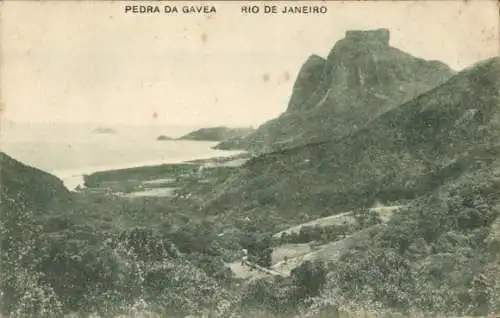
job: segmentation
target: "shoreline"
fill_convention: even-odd
[[[114,165],[89,167],[81,169],[66,169],[49,171],[50,173],[59,178],[67,189],[73,192],[79,187],[81,188],[85,188],[84,181],[85,181],[85,177],[96,173],[101,173],[125,171],[130,169],[151,168],[173,165],[198,165],[216,163],[222,164],[235,160],[239,160],[251,155],[245,151],[235,150],[225,150],[216,156],[196,156],[192,158],[184,160],[175,160],[171,161],[167,160],[154,160],[137,163],[120,164]]]

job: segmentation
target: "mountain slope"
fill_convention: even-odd
[[[243,166],[242,171],[217,189],[218,196],[207,207],[208,211],[219,211],[234,212],[267,218],[278,218],[285,223],[291,222],[291,218],[311,219],[329,211],[348,209],[358,206],[368,206],[379,200],[383,203],[414,198],[481,166],[488,165],[500,159],[500,131],[499,80],[500,58],[492,58],[461,72],[442,85],[404,104],[389,111],[370,122],[364,127],[338,140],[324,141],[261,155],[250,160]],[[273,215],[265,215],[271,211]]]
[[[230,141],[217,145],[221,149],[236,147],[260,151],[266,151],[295,146],[309,142],[339,138],[363,126],[367,122],[395,106],[399,105],[440,84],[451,77],[454,72],[443,63],[436,61],[428,61],[414,57],[389,45],[389,31],[384,29],[365,31],[347,31],[344,39],[337,42],[326,59],[313,55],[303,65],[296,80],[287,110],[278,118],[268,121],[258,128],[256,132],[237,142]]]
[[[17,200],[22,202],[22,204],[39,211],[43,211],[65,201],[70,200],[70,193],[63,184],[61,180],[56,177],[38,169],[25,165],[0,151],[0,197],[2,201],[9,199]]]

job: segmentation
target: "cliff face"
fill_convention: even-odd
[[[296,80],[287,110],[279,117],[263,124],[241,144],[243,148],[261,151],[268,151],[290,147],[314,141],[337,139],[363,126],[369,121],[395,106],[399,105],[437,86],[455,74],[451,69],[441,62],[419,59],[389,45],[390,31],[386,29],[365,31],[347,31],[345,37],[336,43],[326,59],[313,55],[303,65]]]
[[[295,82],[287,110],[291,112],[296,111],[301,111],[306,110],[303,105],[305,105],[320,83],[323,78],[327,60],[317,55],[311,55],[301,68]]]
[[[365,86],[369,89],[380,82],[379,79],[373,78],[378,76],[379,69],[373,67],[380,59],[376,60],[375,55],[389,54],[389,30],[382,29],[371,31],[347,31],[344,39],[336,43],[326,60],[316,55],[310,57],[302,67],[296,80],[287,112],[300,111],[306,111],[324,104],[335,95],[348,88],[354,89],[360,86]],[[371,77],[368,81],[365,77]],[[303,97],[300,101],[298,96]],[[308,88],[303,89],[304,85]]]

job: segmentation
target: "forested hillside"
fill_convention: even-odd
[[[22,164],[2,153],[2,186],[0,206],[1,270],[0,289],[3,293],[2,312],[17,317],[54,317],[73,312],[83,315],[94,313],[106,318],[120,314],[131,315],[135,311],[148,310],[171,317],[183,317],[188,314],[206,311],[218,312],[217,304],[229,296],[219,285],[224,283],[224,265],[217,265],[213,271],[200,269],[206,264],[211,264],[201,257],[190,257],[188,253],[181,253],[169,238],[150,223],[148,227],[140,226],[128,213],[138,218],[144,210],[144,201],[132,204],[128,201],[99,196],[70,194],[56,177]],[[63,206],[51,202],[70,198],[72,202]]]

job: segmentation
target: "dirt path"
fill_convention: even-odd
[[[344,239],[326,244],[313,247],[309,244],[285,244],[274,248],[272,256],[272,265],[270,269],[262,268],[254,264],[241,264],[241,262],[237,262],[226,264],[230,267],[236,278],[242,279],[263,277],[269,275],[277,275],[285,277],[290,276],[293,269],[299,266],[304,262],[318,260],[333,261],[337,259],[354,245],[368,238],[368,234],[374,227],[370,227],[351,234]],[[284,232],[291,233],[295,231],[299,231],[302,226],[323,226],[335,224],[341,224],[348,219],[350,223],[352,211],[347,212],[332,216],[318,219],[292,227],[283,231],[277,233],[272,237],[278,237]],[[399,205],[393,206],[376,207],[369,210],[378,212],[383,222],[386,223],[397,209],[403,207]],[[377,228],[384,225],[376,225]],[[248,265],[255,265],[253,268]]]
[[[271,275],[274,276],[280,276],[285,277],[289,276],[289,273],[283,273],[275,269],[271,268],[270,269],[262,267],[256,264],[251,263],[247,261],[243,264],[240,262],[235,262],[227,264],[230,268],[236,278],[242,279],[262,277]]]
[[[304,223],[294,226],[279,232],[273,235],[273,238],[280,238],[283,233],[291,234],[292,233],[299,233],[301,228],[305,226],[315,227],[316,226],[320,226],[341,225],[345,223],[350,223],[354,222],[354,218],[352,216],[352,211],[342,213],[331,216],[320,218]],[[394,211],[402,207],[400,204],[395,206],[390,206],[376,207],[369,209],[378,213],[385,223],[392,215]]]

